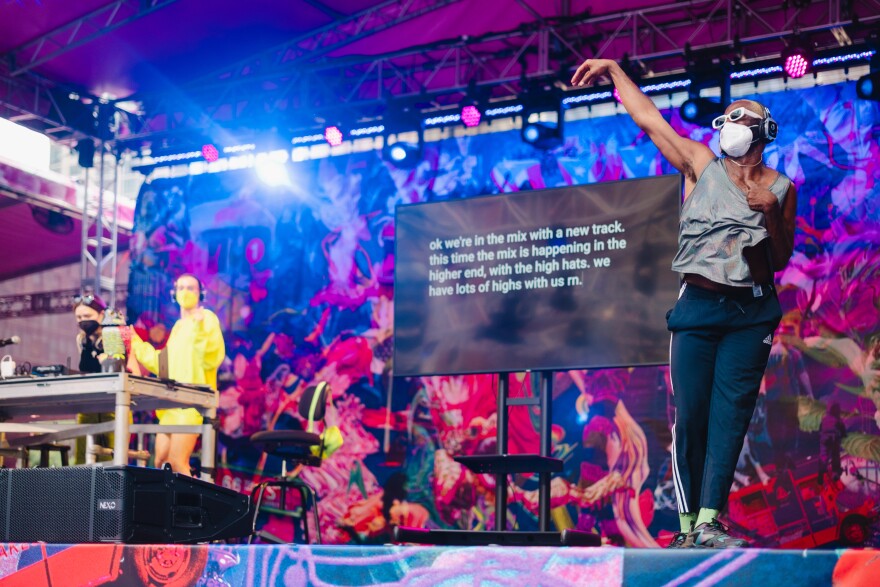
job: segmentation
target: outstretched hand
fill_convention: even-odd
[[[747,202],[750,209],[766,213],[779,203],[776,196],[768,189],[751,180],[746,180],[746,184],[748,189],[747,195]]]
[[[599,78],[608,74],[608,70],[615,62],[611,60],[603,59],[587,59],[576,70],[571,80],[572,86],[586,86],[592,84]]]

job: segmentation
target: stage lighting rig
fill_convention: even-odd
[[[341,145],[344,140],[344,135],[341,129],[337,126],[329,126],[324,129],[323,135],[326,141],[331,147],[336,147]]]
[[[812,52],[802,40],[798,39],[790,44],[782,53],[783,68],[787,76],[794,79],[800,78],[812,71],[812,65],[813,57]]]
[[[211,143],[208,143],[202,146],[201,151],[203,157],[206,161],[210,163],[215,162],[219,159],[220,155],[219,151],[215,145]]]
[[[564,132],[558,122],[524,122],[521,132],[521,137],[524,142],[542,150],[550,150],[558,147],[562,145],[564,141]]]
[[[857,81],[856,90],[858,97],[865,100],[880,101],[880,70],[877,70],[863,76]]]
[[[687,44],[685,52],[688,63],[686,73],[690,82],[688,86],[688,99],[679,106],[679,113],[682,120],[705,127],[711,127],[712,120],[723,113],[726,105],[730,102],[730,74],[731,64],[728,58],[718,54],[704,52],[694,53]],[[716,99],[705,98],[701,96],[701,90],[718,87],[720,98]]]
[[[476,104],[470,104],[463,107],[460,114],[463,125],[468,128],[471,128],[479,126],[482,117],[482,113]]]
[[[710,127],[713,119],[722,114],[725,107],[718,101],[696,96],[692,96],[682,103],[679,109],[681,119],[687,122],[701,126]]]
[[[382,155],[384,159],[399,169],[410,169],[415,167],[421,162],[423,152],[421,143],[413,143],[404,141],[400,141],[385,146],[382,150]]]
[[[859,79],[856,84],[856,92],[859,98],[866,100],[880,101],[880,52],[875,52],[871,60],[870,72]]]
[[[421,97],[417,99],[409,98],[402,98],[389,101],[386,112],[383,117],[384,129],[384,145],[381,151],[382,158],[399,169],[412,169],[421,162],[423,153],[423,135],[422,116],[417,100],[426,101]],[[410,140],[413,135],[417,137],[415,141]]]
[[[564,112],[561,93],[557,87],[552,85],[528,86],[521,97],[523,101],[521,136],[522,141],[539,149],[548,150],[556,148],[562,145],[564,141]]]

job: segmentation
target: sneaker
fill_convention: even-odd
[[[692,546],[686,544],[687,542],[688,534],[684,532],[676,532],[672,540],[665,548],[669,549],[680,548],[686,548]]]
[[[729,535],[729,529],[723,524],[717,520],[712,521],[700,524],[688,535],[688,542],[696,548],[742,548],[748,546],[748,541],[739,538],[735,538]]]

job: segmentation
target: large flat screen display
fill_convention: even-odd
[[[676,300],[680,277],[669,268],[676,251],[682,177],[678,174],[397,207],[396,223],[394,375],[407,376],[654,365],[667,363],[669,338],[664,315]]]

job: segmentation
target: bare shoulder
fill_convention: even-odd
[[[717,157],[715,153],[707,146],[701,143],[696,143],[698,146],[694,148],[692,161],[694,176],[694,183],[699,178],[712,161],[714,161]]]
[[[698,180],[709,165],[716,157],[713,151],[703,144],[693,141],[694,145],[692,152],[692,156],[683,169],[681,170],[685,177],[685,191],[684,198],[687,199],[693,191]]]

